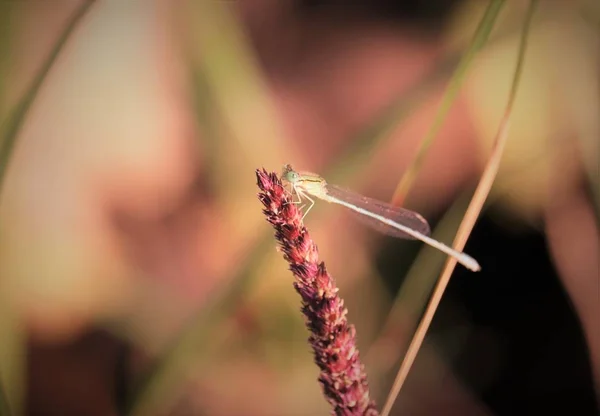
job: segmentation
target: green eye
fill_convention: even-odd
[[[297,173],[292,169],[290,165],[285,165],[283,169],[282,175],[282,179],[283,179],[288,182],[293,182],[297,181],[299,177]]]

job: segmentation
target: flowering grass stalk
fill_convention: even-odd
[[[295,278],[294,287],[301,297],[302,305],[301,309],[306,318],[306,325],[310,332],[309,340],[314,352],[315,362],[321,370],[319,377],[325,396],[333,408],[332,415],[365,415],[374,416],[379,414],[369,394],[367,377],[356,346],[356,332],[354,326],[347,322],[347,310],[338,294],[338,289],[333,278],[327,271],[324,263],[319,261],[317,246],[312,240],[302,221],[302,213],[292,201],[291,195],[282,185],[281,181],[275,173],[268,173],[265,169],[256,171],[258,188],[262,191],[257,195],[265,208],[263,212],[275,229],[275,236]]]

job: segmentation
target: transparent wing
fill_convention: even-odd
[[[428,223],[421,215],[415,212],[364,196],[334,185],[326,184],[327,193],[334,198],[344,201],[357,207],[371,212],[389,219],[400,224],[408,227],[428,237],[431,231]],[[381,222],[374,218],[369,217],[350,210],[360,221],[379,232],[393,237],[407,239],[413,239],[415,238],[387,224]]]

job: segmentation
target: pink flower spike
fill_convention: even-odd
[[[354,326],[348,323],[343,300],[339,296],[335,281],[327,271],[324,263],[319,261],[317,246],[312,240],[302,221],[302,213],[292,201],[291,195],[285,190],[278,176],[263,169],[256,171],[257,184],[261,191],[257,196],[264,206],[263,212],[268,221],[275,229],[275,236],[295,278],[294,287],[301,297],[301,310],[305,316],[307,327],[310,331],[309,342],[313,349],[315,362],[320,369],[319,381],[334,415],[362,415],[375,416],[379,414],[369,394],[367,377],[356,346],[356,332]]]

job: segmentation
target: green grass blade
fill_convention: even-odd
[[[428,150],[441,129],[449,111],[459,92],[468,71],[476,55],[482,47],[486,44],[495,23],[505,1],[503,0],[491,0],[489,5],[482,18],[469,47],[461,59],[445,91],[432,124],[422,141],[414,159],[396,188],[392,200],[394,204],[402,205],[412,185],[418,174]]]
[[[10,416],[12,415],[5,392],[4,386],[0,382],[0,416]]]
[[[520,82],[529,35],[534,13],[540,0],[531,0],[524,21],[515,69],[506,107],[498,128],[491,154],[472,198],[462,220],[453,243],[452,247],[460,251],[464,248],[467,240],[482,209],[496,176],[508,136],[511,115]],[[452,273],[457,263],[456,259],[449,258],[446,263],[421,320],[412,339],[393,384],[381,414],[385,416],[389,414],[415,360],[445,290],[449,282]]]
[[[57,58],[77,26],[93,4],[93,0],[85,2],[73,13],[47,57],[37,72],[22,98],[13,108],[9,110],[7,115],[0,125],[0,192],[1,192],[9,162],[19,133],[26,119],[27,114],[32,105]],[[5,386],[0,383],[0,415],[11,415],[9,404],[10,397]],[[8,36],[8,24],[2,25],[3,29],[2,37]],[[2,375],[13,382],[13,378],[8,372]],[[2,55],[2,64],[6,64],[7,54]],[[11,385],[9,390],[21,390],[20,386],[16,387]],[[8,40],[2,39],[4,48]],[[5,85],[1,85],[3,92]],[[24,344],[17,347],[24,348]],[[13,366],[17,364],[10,362]]]
[[[0,192],[1,192],[8,164],[19,133],[24,123],[26,116],[57,58],[78,25],[89,10],[95,0],[87,0],[75,11],[65,26],[63,31],[52,48],[49,54],[35,75],[25,94],[9,113],[7,117],[2,123],[0,130],[1,137],[0,148]]]

